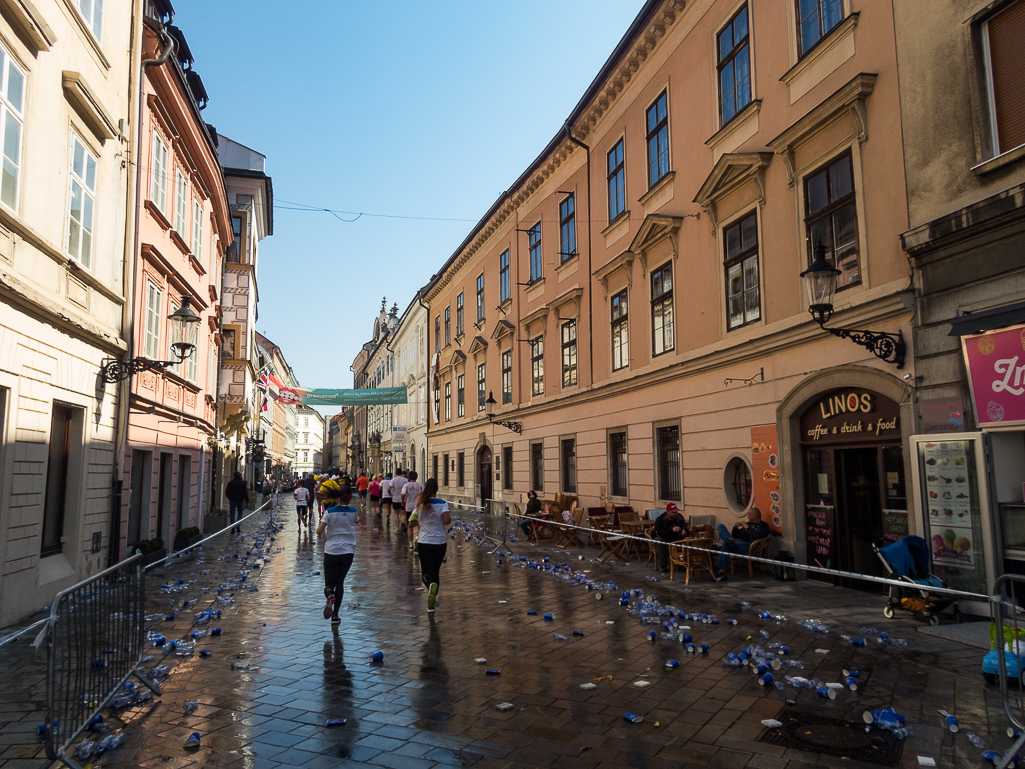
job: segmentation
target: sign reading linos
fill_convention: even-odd
[[[881,438],[899,437],[899,407],[897,403],[877,393],[866,390],[836,390],[821,396],[806,409],[800,419],[802,443],[822,443],[872,441]]]

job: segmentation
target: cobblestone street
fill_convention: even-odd
[[[321,618],[320,546],[310,532],[297,530],[290,502],[277,510],[286,527],[273,544],[270,563],[252,572],[218,622],[224,633],[196,643],[213,655],[151,661],[174,666],[159,699],[121,713],[127,744],[94,760],[98,765],[124,767],[427,767],[655,767],[686,766],[749,767],[869,766],[856,760],[760,741],[764,719],[803,714],[860,721],[863,711],[891,706],[906,716],[911,733],[895,766],[918,766],[917,756],[932,756],[940,766],[979,766],[981,752],[964,737],[971,730],[996,749],[1010,746],[998,691],[981,681],[982,650],[915,632],[920,623],[881,618],[882,596],[804,581],[794,584],[740,576],[721,586],[700,578],[687,593],[681,580],[646,581],[657,573],[639,561],[615,565],[591,564],[595,551],[511,543],[514,557],[499,564],[456,526],[443,570],[437,614],[429,618],[416,562],[406,549],[405,537],[372,519],[361,533],[338,628]],[[44,716],[43,654],[33,655],[28,637],[6,647],[0,674],[0,769],[38,768],[46,762],[36,731]],[[154,626],[171,640],[191,633],[193,613],[212,601],[215,588],[239,572],[235,552],[244,554],[264,516],[247,522],[246,535],[148,574],[148,613],[166,612],[172,599],[200,599],[197,607]],[[832,702],[809,690],[763,688],[748,670],[725,667],[720,659],[751,644],[785,643],[804,668],[777,671],[834,683],[846,667],[860,670],[859,691],[842,690]],[[690,623],[695,642],[710,644],[707,654],[688,655],[679,642],[647,639],[649,629],[619,605],[619,590],[636,587],[688,612],[716,613],[723,624]],[[520,555],[586,569],[593,580],[614,581],[618,591],[598,595],[537,569],[521,568]],[[853,647],[838,634],[855,634],[865,624],[909,640],[908,647]],[[958,715],[962,731],[954,736],[943,730],[938,707]],[[813,616],[831,626],[828,635],[804,630],[796,622]],[[189,585],[180,595],[161,594],[160,585],[179,578]],[[785,624],[758,618],[763,610],[787,615]],[[202,736],[198,750],[182,747],[192,731]],[[199,700],[195,714],[182,712],[186,700]],[[625,711],[644,717],[640,724],[624,720]],[[371,653],[381,650],[384,661],[371,663]],[[325,726],[328,719],[346,719],[342,726]],[[252,670],[232,670],[232,662],[252,666]]]

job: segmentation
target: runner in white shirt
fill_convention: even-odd
[[[423,584],[428,588],[428,614],[434,614],[440,582],[440,568],[447,550],[447,539],[445,527],[451,523],[448,503],[434,496],[438,490],[437,480],[429,477],[423,491],[417,501],[416,508],[410,519],[410,524],[418,529],[418,553]]]
[[[400,527],[404,533],[407,529],[402,493],[403,489],[407,482],[402,470],[398,469],[395,476],[392,480],[389,489],[392,502],[392,509],[394,513],[396,521],[396,525]]]
[[[293,496],[296,502],[296,509],[298,521],[300,526],[307,525],[307,517],[309,513],[309,491],[303,485],[299,485],[294,489]]]
[[[326,603],[323,610],[324,619],[330,618],[333,625],[340,623],[338,611],[341,605],[344,593],[344,582],[353,562],[356,542],[356,525],[360,522],[358,510],[347,505],[351,499],[351,487],[341,486],[337,481],[329,480],[322,483],[318,497],[328,508],[316,531],[318,537],[325,540],[323,567]]]
[[[381,506],[386,522],[390,522],[391,500],[390,487],[392,480],[390,472],[380,483],[381,497]]]
[[[416,471],[410,471],[408,474],[408,480],[403,488],[402,495],[402,501],[405,512],[405,519],[407,526],[407,535],[409,543],[409,549],[412,553],[416,551],[414,532],[415,527],[408,525],[412,514],[416,507],[417,502],[424,489],[424,485],[418,482],[418,475]]]

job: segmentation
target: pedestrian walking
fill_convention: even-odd
[[[440,568],[445,557],[447,548],[447,540],[445,527],[451,523],[448,502],[435,497],[438,490],[438,484],[435,478],[429,478],[424,485],[424,489],[417,501],[416,509],[410,519],[410,525],[416,527],[418,540],[417,549],[423,583],[428,590],[427,601],[429,614],[433,614],[440,585]]]
[[[410,552],[416,551],[416,541],[414,535],[414,527],[409,524],[412,514],[416,507],[418,500],[424,489],[424,485],[418,481],[418,474],[415,470],[408,473],[408,479],[403,488],[402,495],[402,505],[405,512],[404,515]]]
[[[233,528],[233,533],[239,533],[240,529],[237,523],[243,516],[245,507],[249,502],[248,487],[241,472],[236,471],[232,479],[225,487],[225,496],[229,502],[229,523]]]
[[[341,485],[338,481],[327,480],[321,484],[318,500],[324,503],[328,508],[316,531],[317,537],[324,540],[323,572],[325,580],[324,593],[326,600],[322,615],[334,625],[340,622],[338,612],[344,596],[344,581],[353,563],[356,543],[356,525],[360,521],[358,510],[348,505],[352,495],[351,487]]]

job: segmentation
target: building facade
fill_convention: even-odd
[[[360,366],[353,366],[358,388],[368,389],[387,388],[395,386],[394,351],[391,344],[398,326],[397,305],[388,310],[386,299],[382,299],[381,311],[374,322],[372,338],[364,347],[357,359]],[[366,431],[362,435],[364,442],[361,452],[367,463],[360,468],[349,469],[365,469],[372,474],[388,474],[397,468],[391,445],[391,432],[393,424],[393,407],[388,405],[357,406],[357,411],[365,409]]]
[[[916,357],[915,404],[919,422],[915,444],[917,517],[925,521],[925,535],[933,545],[934,568],[953,586],[989,595],[994,579],[1004,573],[1025,573],[1025,498],[1025,399],[1021,380],[1025,324],[1025,107],[1025,76],[1019,62],[1021,41],[1025,39],[1025,1],[954,0],[932,3],[918,1],[895,4],[903,134],[908,190],[909,228],[901,238],[913,271],[916,308],[914,328]],[[944,471],[944,461],[953,461],[956,472]]]
[[[331,466],[325,463],[324,450],[326,438],[325,421],[322,415],[313,408],[303,406],[299,406],[296,412],[297,424],[296,461],[294,466],[297,473],[303,475],[310,473],[318,474],[323,470]]]
[[[156,361],[176,361],[175,365],[137,373],[131,379],[121,534],[119,552],[133,552],[138,542],[158,537],[167,546],[180,528],[203,525],[203,516],[211,501],[218,378],[218,297],[225,244],[232,241],[226,195],[213,134],[201,117],[207,99],[182,31],[170,24],[171,6],[150,1],[143,34],[143,94],[145,99],[140,130],[139,155],[145,173],[139,175],[137,244],[133,272],[134,318],[130,354]],[[201,318],[194,351],[180,363],[171,345],[176,341],[168,317],[186,303]],[[161,64],[158,59],[169,46],[172,54]]]
[[[756,504],[796,559],[874,574],[879,569],[870,542],[903,519],[905,529],[921,530],[908,515],[909,438],[915,427],[906,374],[914,374],[908,270],[898,237],[908,226],[903,164],[892,12],[889,5],[822,0],[801,20],[793,2],[651,0],[642,10],[555,137],[489,210],[424,291],[432,362],[429,469],[448,498],[472,503],[493,498],[521,504],[529,488],[550,499],[558,492],[575,496],[583,507],[631,504],[637,511],[677,503],[685,512],[732,524]],[[819,245],[840,276],[830,327],[887,331],[908,347],[903,368],[821,328],[811,317],[801,278]],[[487,420],[488,394],[497,402],[496,417],[516,430]]]
[[[106,360],[126,357],[130,335],[130,250],[134,232],[134,185],[141,162],[135,139],[140,96],[136,78],[142,56],[142,31],[127,6],[83,14],[77,4],[47,0],[35,3],[8,3],[0,17],[0,107],[3,111],[4,156],[0,187],[0,396],[2,407],[4,490],[0,504],[0,627],[40,608],[47,598],[117,560],[120,457],[125,435],[117,430],[127,406],[126,385],[106,382],[100,374]]]
[[[389,345],[393,352],[394,386],[406,388],[406,404],[391,406],[393,434],[391,448],[396,465],[407,470],[415,470],[422,475],[426,469],[427,429],[427,308],[419,303],[419,293],[408,306],[399,319],[394,336]],[[404,440],[394,432],[397,427],[404,435]]]

